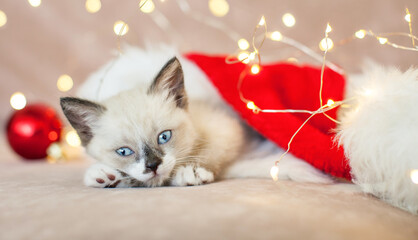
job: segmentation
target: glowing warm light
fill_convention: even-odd
[[[373,91],[369,89],[366,89],[363,93],[363,95],[367,96],[371,96],[373,93]]]
[[[238,41],[238,45],[241,50],[247,50],[249,47],[250,46],[248,41],[247,40],[242,38],[243,39],[239,39]]]
[[[0,27],[4,26],[7,22],[7,18],[6,14],[2,11],[0,9]]]
[[[320,41],[319,48],[323,51],[330,50],[332,49],[334,45],[332,40],[329,38],[325,38]]]
[[[295,58],[291,57],[286,60],[289,62],[296,63],[299,61]]]
[[[282,34],[280,32],[276,31],[275,31],[271,33],[270,38],[275,41],[281,41],[283,38]]]
[[[384,44],[387,43],[388,39],[386,38],[384,38],[378,37],[378,40],[380,44]]]
[[[412,171],[411,169],[410,176],[411,179],[414,184],[418,184],[418,169],[413,169]]]
[[[122,36],[126,34],[129,30],[129,26],[124,22],[119,20],[120,21],[116,21],[114,25],[114,31],[116,35]]]
[[[61,75],[58,79],[57,84],[58,89],[62,92],[66,92],[73,88],[73,82],[72,78],[68,75],[64,74],[65,75]]]
[[[332,29],[330,25],[329,24],[328,22],[326,29],[326,33],[328,33],[332,31]]]
[[[255,52],[251,52],[249,56],[249,60],[251,61],[255,59],[256,53]]]
[[[48,139],[52,141],[56,141],[58,139],[58,135],[56,131],[52,131],[48,133]]]
[[[288,13],[287,13],[282,16],[282,20],[285,26],[288,27],[292,27],[294,26],[296,22],[295,18],[292,14]]]
[[[327,106],[331,106],[336,103],[331,99],[330,98],[327,102]]]
[[[273,166],[270,171],[271,176],[274,181],[278,181],[279,170],[278,166]]]
[[[155,5],[153,1],[151,0],[141,0],[139,4],[140,8],[141,11],[145,13],[150,13],[154,11],[155,9]]]
[[[238,60],[246,64],[249,63],[249,56],[248,52],[241,52],[238,56]]]
[[[37,7],[41,5],[41,0],[28,0],[28,3],[33,7]]]
[[[257,64],[255,64],[251,66],[251,73],[254,74],[258,74],[260,71],[260,66]]]
[[[253,101],[251,101],[247,102],[247,105],[246,105],[248,109],[252,110],[256,109],[256,105],[255,104]]]
[[[75,130],[71,130],[70,132],[69,130],[65,136],[66,142],[71,146],[76,147],[81,145],[81,141],[76,131]]]
[[[209,3],[209,8],[212,14],[217,17],[222,17],[226,15],[229,11],[229,5],[227,1],[225,0],[209,0],[208,5]]]
[[[261,26],[265,25],[266,21],[265,23],[265,18],[266,17],[262,16],[259,22],[260,27]]]
[[[47,155],[48,155],[47,159],[49,163],[56,163],[58,158],[59,160],[63,155],[62,149],[58,143],[53,143],[48,147],[47,151]]]
[[[365,37],[366,33],[366,31],[362,29],[360,30],[355,33],[355,37],[359,39],[363,39]]]
[[[404,19],[409,23],[411,22],[411,14],[409,13],[405,15]]]
[[[99,0],[86,0],[85,5],[86,10],[90,13],[94,13],[98,12],[101,8],[101,1]]]
[[[27,102],[25,97],[22,92],[17,92],[13,94],[10,99],[10,103],[13,109],[18,110],[23,109],[26,105]]]

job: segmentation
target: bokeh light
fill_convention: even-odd
[[[242,38],[243,39],[239,39],[238,41],[238,45],[241,50],[247,50],[249,47],[250,46],[248,41],[247,40]]]
[[[255,64],[251,66],[251,73],[254,74],[258,74],[260,71],[260,66],[257,64]]]
[[[73,88],[73,82],[72,78],[68,75],[64,74],[65,75],[61,75],[58,79],[57,84],[58,89],[62,92],[66,92]]]
[[[295,25],[296,21],[295,17],[291,14],[290,13],[286,13],[282,16],[282,20],[285,26],[288,27],[293,27]]]
[[[126,34],[129,30],[129,26],[124,22],[120,20],[114,23],[114,33],[117,35],[122,36]]]
[[[101,8],[101,1],[99,0],[86,0],[85,5],[86,10],[90,13],[94,13],[98,12]]]
[[[280,32],[276,31],[275,31],[271,33],[270,38],[275,41],[281,41],[283,38],[282,34]]]
[[[355,37],[359,39],[363,39],[365,37],[366,33],[366,31],[362,29],[360,30],[355,33]]]
[[[41,4],[41,0],[28,0],[28,3],[33,7],[39,7]]]
[[[25,97],[23,93],[19,92],[13,93],[10,99],[10,103],[13,109],[18,110],[23,109],[26,105],[27,102]]]
[[[81,145],[81,141],[76,131],[75,130],[71,130],[66,133],[65,138],[66,141],[70,146],[77,147]]]
[[[217,17],[222,17],[226,15],[229,11],[229,5],[227,1],[225,0],[209,0],[208,5],[209,3],[209,8],[212,14]]]
[[[151,0],[141,0],[139,4],[140,10],[145,13],[150,13],[154,11],[155,9],[155,5],[153,1]]]
[[[331,41],[333,40],[329,38],[325,38],[321,40],[319,44],[319,48],[323,51],[328,51],[332,49],[334,45],[333,41]]]
[[[6,14],[2,11],[0,9],[0,27],[4,26],[7,22],[7,18]]]
[[[412,171],[411,169],[410,176],[411,180],[414,184],[418,184],[418,169],[413,169]]]

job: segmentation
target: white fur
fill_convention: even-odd
[[[123,178],[121,174],[116,170],[113,168],[106,165],[99,163],[97,163],[90,166],[85,173],[84,178],[84,184],[87,186],[92,187],[103,188],[113,184],[117,181],[122,180]],[[109,179],[109,175],[112,175],[116,178],[112,180],[110,179]],[[100,179],[104,181],[103,183],[99,183],[96,179]],[[125,185],[121,183],[117,185],[119,186],[117,187],[122,187]]]
[[[193,100],[201,100],[206,103],[223,106],[223,111],[230,108],[223,101],[217,91],[204,74],[194,63],[182,57],[171,48],[163,46],[144,50],[128,46],[123,49],[123,55],[110,62],[89,77],[79,90],[78,95],[94,101],[103,101],[125,90],[130,89],[141,83],[149,83],[155,76],[168,59],[176,55],[181,62],[184,74],[186,90],[188,97]],[[255,177],[270,178],[269,171],[282,150],[272,144],[262,144],[254,143],[249,153],[228,169],[214,169],[218,171],[222,170],[227,178],[234,177]],[[219,133],[234,131],[235,125],[215,109],[211,109],[213,118],[207,115],[207,107],[191,104],[191,110],[195,112],[193,118],[198,131],[204,132],[211,141],[213,149],[222,149],[232,143],[228,139],[220,138],[211,132],[214,128]],[[289,154],[280,164],[279,179],[288,179],[303,182],[332,183],[331,178],[305,162]],[[203,181],[212,182],[214,177],[202,171],[195,171],[199,174],[186,174],[189,170],[181,169],[174,179],[174,185],[184,185],[191,182],[199,184]],[[221,159],[225,154],[237,154],[232,152],[218,152],[207,152],[207,158]],[[132,171],[141,172],[137,168],[133,167]],[[98,94],[101,80],[103,83]]]
[[[241,178],[245,177],[250,178],[271,178],[270,174],[270,170],[274,163],[281,155],[284,151],[276,146],[271,141],[266,141],[262,143],[257,143],[255,147],[239,161],[235,163],[227,169],[224,175],[224,178]],[[307,182],[329,184],[334,182],[328,175],[326,175],[306,162],[293,156],[292,154],[288,153],[282,160],[279,165],[279,179],[286,180],[291,180],[299,182]]]
[[[199,185],[209,183],[214,181],[214,174],[211,172],[201,167],[194,168],[196,167],[193,166],[188,165],[190,166],[181,166],[176,172],[171,182],[172,185],[176,186],[180,186]]]
[[[338,136],[348,158],[352,169],[353,181],[361,187],[363,191],[370,193],[396,206],[407,210],[413,213],[418,213],[418,185],[412,183],[410,176],[410,171],[418,168],[418,69],[411,69],[403,73],[393,68],[386,68],[369,64],[368,69],[364,75],[351,77],[348,88],[347,97],[356,97],[355,101],[351,105],[350,110],[341,113],[341,124]]]

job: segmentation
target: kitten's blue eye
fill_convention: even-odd
[[[122,147],[118,149],[117,148],[116,153],[119,154],[120,156],[124,156],[123,157],[132,155],[134,152],[134,151],[127,147]]]
[[[158,136],[158,144],[164,144],[168,142],[171,138],[172,132],[171,134],[171,130],[167,130],[163,132]]]

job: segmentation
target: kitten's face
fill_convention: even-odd
[[[187,99],[184,89],[183,75],[180,64],[177,59],[172,59],[163,68],[149,88],[139,88],[123,92],[107,100],[100,105],[84,100],[72,98],[63,98],[61,102],[64,112],[72,125],[77,130],[88,153],[101,162],[126,173],[148,186],[158,186],[168,179],[176,165],[186,160],[186,156],[189,155],[196,139],[196,135],[187,112]]]

